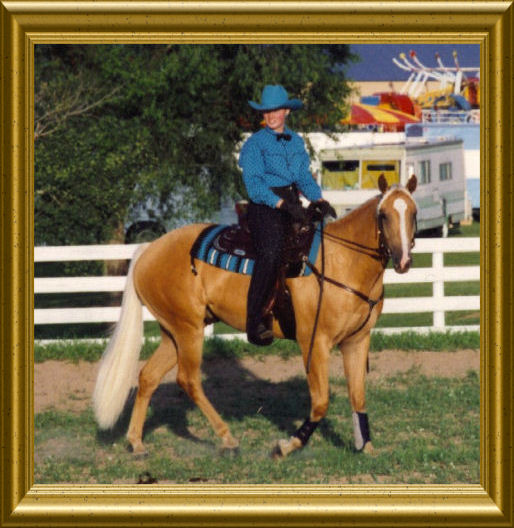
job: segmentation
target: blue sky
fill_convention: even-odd
[[[428,67],[437,67],[435,53],[439,52],[445,67],[454,66],[453,51],[457,51],[460,66],[478,67],[480,59],[480,45],[448,44],[361,44],[355,45],[351,44],[351,51],[361,56],[361,62],[349,65],[345,67],[347,77],[355,81],[398,81],[407,80],[409,73],[397,67],[392,61],[393,57],[397,58],[402,51],[408,58],[410,50],[414,50],[422,63]]]

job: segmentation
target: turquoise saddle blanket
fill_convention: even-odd
[[[229,250],[225,249],[220,241],[227,230],[234,229],[235,226],[214,224],[208,227],[201,232],[194,243],[190,252],[193,269],[194,269],[193,260],[197,259],[224,270],[247,275],[251,275],[253,271],[255,261],[242,243],[240,248],[237,245]],[[316,228],[307,257],[310,262],[314,263],[316,259],[320,246],[321,238],[320,230]],[[300,261],[291,266],[287,277],[297,277],[310,275],[312,271],[304,262]]]

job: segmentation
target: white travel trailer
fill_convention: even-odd
[[[424,123],[406,125],[405,132],[407,138],[423,136],[424,137],[441,137],[454,136],[463,139],[464,159],[464,168],[467,196],[467,200],[469,203],[470,210],[466,212],[467,219],[472,217],[479,222],[480,214],[480,125],[471,123]]]
[[[364,133],[354,142],[347,134],[342,146],[340,141],[335,141],[330,145],[315,145],[317,137],[310,137],[315,151],[313,162],[314,173],[323,191],[323,196],[333,204],[340,217],[377,194],[378,181],[379,175],[384,174],[390,184],[398,183],[405,184],[411,174],[416,174],[418,181],[418,187],[414,195],[418,208],[418,232],[431,231],[443,236],[447,235],[449,226],[458,224],[465,217],[465,185],[463,141],[456,138],[431,138],[419,137],[406,139],[404,134],[370,134]]]

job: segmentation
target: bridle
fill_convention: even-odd
[[[325,232],[324,227],[324,220],[321,221],[316,229],[320,231],[321,237],[321,271],[319,271],[313,263],[305,256],[303,260],[317,278],[320,290],[314,325],[307,357],[306,370],[307,374],[309,373],[313,346],[319,318],[324,282],[327,282],[355,295],[367,303],[369,308],[367,316],[361,325],[346,337],[350,337],[358,333],[368,322],[375,306],[383,300],[384,296],[384,288],[378,299],[372,299],[367,295],[356,289],[332,278],[325,276],[325,254],[324,247],[325,237],[328,241],[340,244],[349,249],[367,256],[379,262],[382,267],[382,272],[384,271],[390,258],[392,253],[386,242],[383,227],[383,214],[379,212],[375,217],[376,223],[376,237],[378,240],[378,247],[367,246],[354,241]],[[414,234],[417,232],[417,218],[415,212],[414,217],[415,225]],[[411,243],[411,250],[415,244],[415,237],[413,236]],[[375,280],[372,287],[376,284],[381,274],[380,272]]]
[[[391,252],[386,243],[382,227],[382,219],[379,214],[376,218],[376,237],[378,240],[378,247],[367,246],[346,238],[325,232],[323,226],[319,228],[323,237],[332,242],[337,243],[349,249],[365,255],[382,263],[383,268],[387,265],[387,262],[391,255]]]

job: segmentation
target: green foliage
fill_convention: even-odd
[[[244,131],[257,130],[261,116],[250,108],[246,101],[259,98],[266,83],[282,83],[293,97],[302,97],[306,108],[292,116],[291,125],[305,131],[323,128],[333,129],[342,116],[341,107],[349,91],[341,65],[350,59],[348,46],[280,45],[38,45],[35,49],[35,138],[35,244],[99,243],[112,239],[123,240],[123,226],[143,211],[172,227],[186,222],[208,219],[219,207],[221,197],[244,194],[234,151]]]

